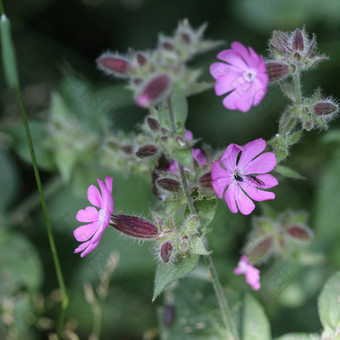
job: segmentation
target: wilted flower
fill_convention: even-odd
[[[97,181],[101,190],[101,194],[95,186],[91,184],[88,189],[87,196],[90,203],[100,209],[99,211],[95,208],[91,206],[85,208],[78,211],[76,218],[79,222],[86,222],[87,224],[81,226],[74,230],[73,234],[77,241],[84,242],[73,251],[76,253],[82,252],[81,257],[85,256],[96,248],[100,241],[104,231],[109,225],[114,206],[112,195],[112,177],[105,177],[105,185],[99,178]]]
[[[260,271],[256,268],[252,266],[248,259],[245,255],[242,255],[238,264],[234,271],[234,274],[239,275],[243,274],[245,275],[246,281],[254,290],[259,290],[261,285],[260,284]]]
[[[230,49],[220,52],[217,57],[228,64],[219,62],[211,64],[210,71],[211,75],[216,79],[215,89],[216,95],[222,95],[227,94],[223,101],[223,105],[228,109],[233,110],[239,110],[246,113],[251,107],[259,104],[263,98],[267,90],[267,86],[269,79],[266,73],[266,66],[262,56],[258,56],[251,47],[247,48],[238,42],[233,42]]]
[[[261,138],[248,143],[243,147],[236,144],[230,144],[224,152],[220,161],[215,161],[212,166],[211,177],[212,175],[212,185],[218,197],[222,199],[224,197],[232,213],[237,213],[239,209],[242,214],[247,215],[254,211],[255,205],[251,200],[260,201],[275,199],[275,193],[262,190],[274,187],[278,184],[277,179],[271,175],[266,173],[273,170],[277,162],[274,152],[269,152],[259,155],[266,148],[266,142]]]

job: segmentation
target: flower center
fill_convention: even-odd
[[[248,82],[252,82],[256,77],[257,74],[255,70],[250,69],[246,71],[243,74],[244,79]]]
[[[243,179],[240,174],[239,171],[235,170],[237,171],[234,171],[234,179],[239,182],[243,182]]]

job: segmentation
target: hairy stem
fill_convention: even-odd
[[[210,278],[213,284],[223,321],[225,325],[226,329],[231,335],[231,340],[239,340],[238,334],[231,313],[231,311],[226,298],[215,266],[212,259],[211,255],[206,255],[206,260],[210,274]],[[181,164],[178,164],[181,179],[184,193],[186,198],[189,209],[191,214],[198,215],[192,200],[184,168]],[[171,126],[174,134],[178,133],[177,132],[176,123],[171,103],[171,99],[169,97],[168,102],[168,107],[169,109]],[[204,241],[207,247],[207,242],[206,237]]]

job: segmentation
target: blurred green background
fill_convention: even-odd
[[[90,304],[85,301],[83,285],[90,282],[96,287],[111,253],[119,260],[111,280],[108,297],[102,304],[103,316],[102,339],[157,339],[157,307],[162,306],[162,298],[151,304],[155,263],[148,247],[123,238],[111,230],[107,230],[97,250],[83,259],[72,253],[77,245],[71,232],[78,226],[74,215],[87,205],[86,192],[88,185],[107,175],[114,177],[115,210],[130,214],[137,213],[149,218],[149,209],[157,203],[150,190],[150,178],[134,174],[124,176],[115,170],[114,159],[107,156],[106,167],[99,163],[95,152],[103,127],[110,123],[112,134],[135,131],[148,112],[136,107],[124,83],[105,76],[95,68],[95,59],[106,50],[125,52],[131,47],[142,50],[155,47],[158,32],[170,35],[180,19],[187,18],[195,28],[205,22],[209,23],[205,37],[225,41],[225,49],[234,40],[253,47],[258,53],[267,56],[267,42],[273,29],[288,31],[304,27],[318,36],[318,49],[331,58],[302,77],[304,95],[311,94],[320,86],[326,96],[340,97],[338,77],[340,70],[340,2],[332,0],[319,1],[313,0],[231,0],[227,1],[123,0],[9,0],[4,2],[6,13],[11,20],[25,104],[28,112],[57,246],[71,302],[66,317],[68,328],[84,339],[91,334],[93,317]],[[15,95],[6,88],[1,70],[0,94],[1,98],[0,144],[0,312],[0,338],[45,339],[53,329],[58,313],[57,283],[28,153]],[[279,213],[287,209],[309,211],[309,224],[316,234],[309,251],[323,258],[322,262],[308,258],[305,265],[279,260],[272,261],[263,268],[264,274],[273,272],[276,281],[269,281],[256,296],[262,303],[271,323],[273,337],[289,332],[318,332],[322,328],[317,313],[316,298],[327,277],[340,267],[340,218],[340,121],[333,121],[329,132],[313,131],[305,135],[301,142],[291,150],[292,155],[286,163],[304,176],[305,180],[279,179],[280,185],[276,188],[277,199],[267,204]],[[223,148],[232,142],[242,144],[259,137],[269,139],[276,133],[279,115],[288,103],[276,86],[271,86],[263,102],[247,114],[227,111],[212,90],[190,99],[187,127],[199,138],[216,148]],[[229,213],[224,203],[220,202],[217,214],[212,224],[213,230],[208,236],[223,283],[231,289],[247,290],[242,280],[232,273],[251,226],[251,218]],[[203,79],[212,81],[207,68],[215,60],[216,50],[192,60],[192,65],[204,68]],[[51,121],[65,133],[51,139]],[[205,283],[203,288],[207,297],[213,293],[211,287]],[[179,295],[189,288],[181,283]],[[254,213],[261,216],[261,204]]]

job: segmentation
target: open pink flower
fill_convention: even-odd
[[[79,210],[76,216],[77,221],[89,223],[84,225],[83,225],[74,230],[73,234],[77,241],[85,242],[75,249],[74,253],[82,252],[80,257],[84,257],[96,248],[100,241],[104,231],[108,226],[114,209],[114,205],[112,195],[112,177],[105,177],[105,184],[99,178],[97,181],[101,190],[101,195],[96,186],[92,185],[88,188],[87,194],[89,202],[100,209],[99,211],[92,206],[89,206],[84,209]]]
[[[192,156],[195,161],[196,161],[200,168],[207,164],[207,159],[206,157],[200,149],[196,148],[192,148]],[[168,170],[170,173],[177,175],[179,174],[178,163],[177,161],[173,161],[170,166]],[[186,140],[193,140],[193,133],[189,130],[185,131],[185,136],[184,136]],[[190,169],[186,168],[185,169],[185,170],[190,171]]]
[[[234,110],[239,110],[246,113],[251,107],[259,104],[263,98],[267,90],[267,86],[269,78],[266,72],[266,67],[262,56],[258,56],[251,47],[247,48],[239,42],[233,42],[230,49],[220,52],[216,57],[226,63],[217,62],[212,64],[210,68],[211,75],[216,79],[215,90],[216,95],[220,95],[229,94],[223,99],[223,104],[227,109]]]
[[[248,259],[245,255],[241,256],[241,257],[237,267],[235,268],[234,273],[234,274],[239,275],[244,274],[246,279],[246,282],[255,290],[259,290],[261,285],[260,284],[260,271],[256,268],[252,266]]]
[[[273,170],[277,162],[275,154],[271,152],[267,152],[259,155],[266,148],[266,142],[261,138],[248,143],[243,147],[236,144],[230,144],[224,152],[220,161],[214,161],[211,172],[212,182],[212,187],[220,199],[224,197],[227,204],[232,213],[237,213],[239,209],[242,214],[247,215],[254,211],[255,205],[252,200],[259,201],[269,200],[275,198],[275,193],[263,190],[276,186],[278,182],[276,178],[266,173]]]

